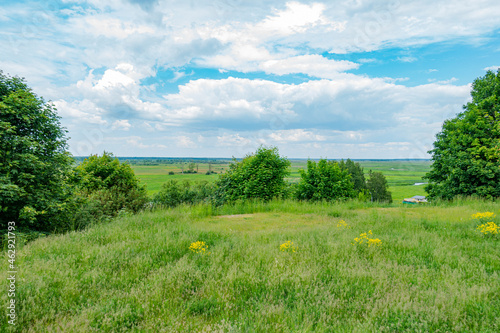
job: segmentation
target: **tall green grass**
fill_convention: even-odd
[[[500,242],[498,237],[485,237],[474,229],[477,223],[469,218],[474,212],[492,211],[500,215],[500,202],[463,199],[452,203],[439,203],[423,206],[378,205],[352,201],[341,203],[306,203],[294,201],[244,202],[218,208],[207,205],[146,212],[133,216],[123,216],[109,223],[91,227],[84,231],[46,237],[28,244],[18,251],[17,312],[19,319],[17,326],[9,327],[6,320],[1,321],[0,331],[33,332],[345,332],[498,332],[500,328]],[[380,247],[361,247],[352,245],[356,236],[369,230],[383,242]],[[190,243],[203,240],[208,246],[209,255],[200,255],[189,251]],[[296,252],[281,252],[279,246],[289,240],[299,247]],[[1,264],[2,290],[6,290],[7,258]],[[7,304],[8,298],[6,292],[0,294],[1,304]],[[350,228],[336,227],[342,219]]]

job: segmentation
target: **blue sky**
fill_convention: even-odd
[[[78,156],[112,151],[116,156],[241,157],[262,145],[277,146],[282,154],[291,158],[425,158],[444,120],[455,116],[470,97],[471,82],[489,69],[497,71],[500,62],[500,3],[496,1],[362,1],[297,1],[245,0],[175,1],[170,0],[54,1],[7,2],[0,3],[0,69],[9,74],[24,77],[37,94],[54,103],[70,138],[70,152]]]

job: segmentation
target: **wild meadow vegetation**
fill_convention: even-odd
[[[180,206],[176,208],[121,216],[108,223],[96,225],[83,231],[49,236],[29,243],[18,250],[18,323],[14,328],[2,321],[0,331],[31,332],[363,332],[498,332],[500,328],[500,239],[498,234],[480,232],[479,225],[490,223],[500,226],[500,202],[469,200],[409,206],[367,203],[358,201],[313,203],[274,200],[267,203],[248,201],[216,208],[210,205]],[[2,260],[0,268],[1,289],[6,290],[7,260]],[[0,293],[0,303],[7,304],[7,293]]]
[[[471,101],[456,118],[445,122],[432,151],[432,161],[333,161],[328,159],[292,161],[280,155],[277,147],[262,146],[239,161],[197,160],[175,166],[172,159],[164,163],[142,160],[124,164],[107,152],[78,161],[67,152],[67,138],[53,106],[34,94],[21,79],[0,75],[0,224],[5,257],[0,266],[1,304],[12,305],[6,312],[15,317],[0,321],[1,331],[26,332],[385,332],[500,332],[500,96],[500,71],[474,81]],[[424,205],[403,205],[402,198],[428,192],[431,201]]]

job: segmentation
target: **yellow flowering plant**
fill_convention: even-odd
[[[208,248],[208,246],[205,242],[201,241],[197,241],[197,242],[192,243],[189,248],[192,252],[203,255],[208,254],[210,254],[210,252],[207,252]]]
[[[353,243],[352,244],[352,245],[356,245],[363,246],[365,245],[369,247],[375,246],[379,246],[383,243],[380,239],[376,238],[371,238],[371,235],[373,235],[371,230],[370,230],[366,233],[361,233],[360,236],[355,238]]]
[[[341,220],[339,222],[338,220],[336,227],[342,229],[348,229],[352,228],[345,222],[347,221]]]
[[[472,219],[479,220],[487,220],[492,219],[496,217],[496,214],[492,212],[485,212],[483,213],[479,212],[477,213],[472,215]]]
[[[496,216],[496,214],[492,212],[479,212],[477,213],[472,215],[472,219],[480,222],[481,224],[476,227],[476,229],[484,235],[498,235],[500,232],[500,228],[493,220]]]
[[[489,222],[478,226],[476,229],[480,231],[483,235],[495,235],[499,234],[500,230],[500,227],[496,224],[493,222]]]
[[[286,242],[280,245],[280,251],[285,252],[296,252],[298,248],[298,246],[295,246],[293,242],[289,240],[289,241]]]

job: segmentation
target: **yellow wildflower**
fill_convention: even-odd
[[[208,248],[208,244],[207,246],[206,243],[201,241],[197,241],[197,242],[192,243],[188,249],[198,254],[209,254],[211,253],[207,252]]]
[[[492,219],[496,217],[496,214],[492,212],[486,212],[482,213],[478,212],[478,213],[472,215],[472,219],[476,219],[480,220],[487,219]]]
[[[280,251],[287,252],[296,252],[298,248],[298,247],[294,245],[294,243],[289,240],[287,242],[280,245]]]
[[[369,235],[372,235],[372,231],[370,230],[366,233],[361,233],[359,237],[354,238],[354,243],[351,244],[354,245],[360,245],[365,244],[369,247],[374,246],[380,246],[382,243],[380,239],[376,238],[370,238]]]
[[[500,228],[500,227],[493,222],[489,222],[478,226],[477,229],[478,230],[485,235],[492,234],[499,234]]]
[[[343,220],[339,220],[341,221],[338,221],[336,227],[339,228],[344,229],[348,229],[352,228]]]

